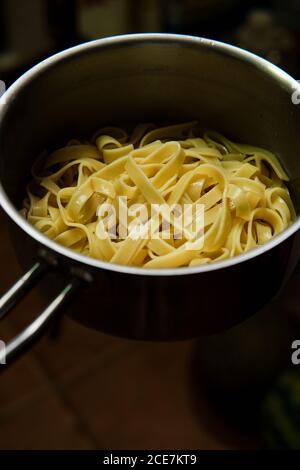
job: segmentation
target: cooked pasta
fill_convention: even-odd
[[[285,183],[289,179],[275,156],[265,149],[233,142],[213,131],[202,131],[196,121],[158,128],[151,124],[140,124],[129,134],[120,128],[106,127],[99,130],[89,142],[71,141],[65,146],[48,155],[41,155],[32,169],[33,179],[27,187],[28,198],[24,199],[22,213],[33,226],[58,243],[88,256],[113,263],[152,268],[163,268],[202,265],[236,256],[265,243],[288,227],[295,217],[294,209]],[[182,226],[182,215],[175,211],[187,206],[191,208],[189,224]],[[194,230],[198,207],[202,208],[201,231]],[[137,216],[136,205],[143,205],[145,211]],[[124,217],[125,212],[131,229],[125,226]],[[155,231],[148,230],[154,223]]]

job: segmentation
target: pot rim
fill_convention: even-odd
[[[285,72],[265,59],[243,49],[218,41],[187,35],[160,33],[140,33],[108,37],[84,43],[55,54],[44,60],[30,69],[14,82],[0,99],[0,125],[9,106],[16,94],[22,90],[31,80],[58,62],[92,49],[110,47],[142,42],[153,43],[157,42],[185,44],[196,48],[203,47],[217,50],[224,54],[246,62],[259,69],[276,81],[280,82],[280,85],[292,94],[299,86],[298,82]],[[188,275],[202,273],[227,268],[252,259],[274,248],[295,233],[300,227],[300,217],[296,218],[292,225],[264,245],[232,258],[206,265],[190,267],[150,269],[116,264],[95,259],[78,253],[55,242],[40,232],[24,219],[9,199],[0,181],[0,204],[9,217],[23,230],[39,243],[57,253],[77,262],[96,268],[117,272],[135,275],[160,276]]]

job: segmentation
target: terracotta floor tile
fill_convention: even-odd
[[[34,352],[42,363],[50,376],[59,380],[67,374],[71,374],[81,370],[91,361],[104,355],[115,349],[125,346],[128,342],[94,331],[82,326],[70,319],[64,317],[61,323],[59,337],[54,340],[49,334],[34,348]]]
[[[43,365],[33,352],[29,352],[10,366],[1,365],[0,384],[0,449],[31,449],[54,448],[62,449],[67,448],[77,449],[94,448],[93,440],[87,435],[81,423],[77,417],[76,410],[69,409],[65,402],[56,385],[50,379]],[[1,325],[1,332],[8,336],[12,335],[14,328],[5,321],[5,328]]]
[[[19,359],[14,365],[10,367],[6,365],[0,365],[0,410],[8,408],[16,402],[25,401],[35,392],[44,388],[48,382],[46,379],[42,369],[38,364],[32,354],[28,353]],[[10,338],[15,330],[5,322],[5,324],[1,324],[0,330],[1,332],[1,338]]]
[[[145,448],[150,449],[159,448],[178,449],[182,448],[193,449],[234,448],[235,444],[229,445],[216,435],[207,431],[193,411],[189,388],[188,371],[192,343],[163,344],[137,343],[134,347],[115,362],[110,361],[106,366],[102,364],[91,373],[84,375],[76,382],[68,384],[63,391],[67,399],[77,411],[94,437],[100,448],[123,449]]]
[[[15,449],[25,450],[34,449],[89,449],[94,448],[93,442],[84,431],[82,426],[74,413],[67,408],[59,396],[49,387],[45,392],[37,395],[24,406],[14,412],[0,411],[0,448],[8,450]]]
[[[54,380],[63,380],[70,375],[76,374],[85,368],[91,362],[98,361],[102,354],[106,355],[114,351],[126,346],[131,342],[116,338],[89,329],[81,325],[65,316],[63,316],[58,327],[58,332],[53,336],[53,330],[49,329],[42,339],[34,346],[30,350],[42,365],[50,378]],[[13,319],[15,324],[17,323],[20,329],[20,323],[24,323],[24,319],[20,319],[16,314]]]

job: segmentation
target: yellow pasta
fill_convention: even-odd
[[[274,154],[262,148],[236,143],[215,132],[201,130],[196,121],[159,128],[152,123],[139,125],[129,134],[120,128],[108,127],[98,130],[89,143],[72,140],[66,146],[38,159],[32,170],[33,179],[27,187],[28,198],[24,199],[22,213],[33,226],[58,243],[85,255],[109,262],[151,268],[163,268],[189,266],[199,266],[236,256],[267,242],[290,225],[296,217],[286,184],[288,177]]]

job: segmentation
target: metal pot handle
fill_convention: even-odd
[[[82,284],[82,280],[74,276],[61,291],[39,316],[20,333],[7,344],[5,348],[1,348],[0,353],[0,364],[10,363],[18,354],[22,352],[24,348],[34,342],[42,334],[49,323],[72,296]],[[49,268],[49,264],[42,260],[36,262],[0,299],[0,319],[2,319],[25,295],[37,282],[41,277]]]
[[[9,312],[29,291],[38,281],[42,276],[49,268],[49,264],[43,260],[38,260],[26,273],[22,275],[19,279],[0,299],[0,319],[4,318]]]

